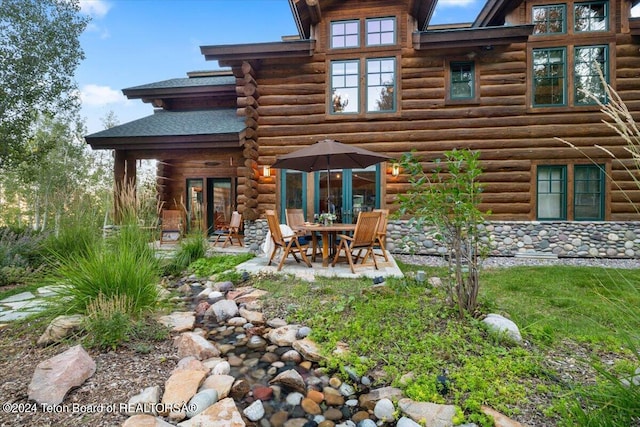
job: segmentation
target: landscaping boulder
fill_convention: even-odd
[[[518,328],[516,324],[512,321],[498,314],[488,314],[483,321],[489,328],[491,330],[499,334],[503,334],[514,341],[518,343],[522,342],[522,338]]]

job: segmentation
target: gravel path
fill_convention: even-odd
[[[640,268],[640,259],[616,259],[594,258],[534,258],[502,257],[490,257],[483,260],[482,265],[485,268],[502,268],[518,266],[539,266],[560,265],[583,266],[609,268],[632,269]],[[446,259],[442,257],[417,255],[403,255],[393,254],[394,258],[408,264],[417,265],[422,265],[432,267],[446,266]]]

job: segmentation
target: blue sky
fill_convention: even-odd
[[[89,134],[103,129],[102,119],[112,110],[121,124],[153,113],[153,108],[139,100],[126,100],[121,89],[176,77],[185,77],[188,71],[217,69],[217,61],[205,61],[198,48],[203,45],[211,45],[278,41],[282,36],[297,34],[288,0],[80,0],[83,11],[93,19],[80,39],[86,58],[79,67],[76,77],[81,93],[83,111]],[[485,0],[439,0],[432,20],[432,24],[472,22],[484,4]]]
[[[85,119],[89,134],[104,129],[102,121],[109,111],[113,111],[121,124],[151,114],[154,108],[140,100],[126,100],[121,89],[176,77],[186,77],[187,71],[218,69],[217,61],[205,61],[198,48],[203,45],[210,45],[278,41],[282,36],[297,34],[288,0],[81,0],[82,10],[93,19],[80,39],[86,58],[79,67],[76,76],[82,99],[82,115]],[[440,0],[432,23],[473,22],[483,4],[483,0]]]

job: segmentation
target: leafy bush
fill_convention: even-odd
[[[0,231],[0,286],[6,285],[20,281],[42,265],[44,259],[42,255],[42,243],[46,235],[41,233],[35,232],[29,229],[14,229],[7,227],[2,227]]]

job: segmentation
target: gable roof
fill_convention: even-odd
[[[176,111],[156,110],[152,115],[86,136],[85,140],[95,149],[133,149],[154,148],[164,145],[168,148],[198,148],[239,147],[242,142],[245,125],[242,117],[237,116],[235,109],[209,109],[192,111]]]
[[[290,7],[301,39],[309,39],[311,36],[311,27],[321,21],[322,17],[322,10],[328,9],[337,4],[346,4],[345,0],[289,0]],[[419,30],[426,30],[438,0],[405,0],[408,4],[409,12],[417,21]]]
[[[472,26],[474,27],[497,26],[504,25],[506,14],[517,7],[523,0],[488,0],[483,8],[478,15]]]
[[[222,74],[211,76],[202,76],[170,79],[146,84],[123,89],[122,92],[130,99],[162,95],[168,96],[175,95],[181,95],[181,96],[206,93],[218,93],[228,91],[235,93],[236,78],[229,73],[220,73]]]

